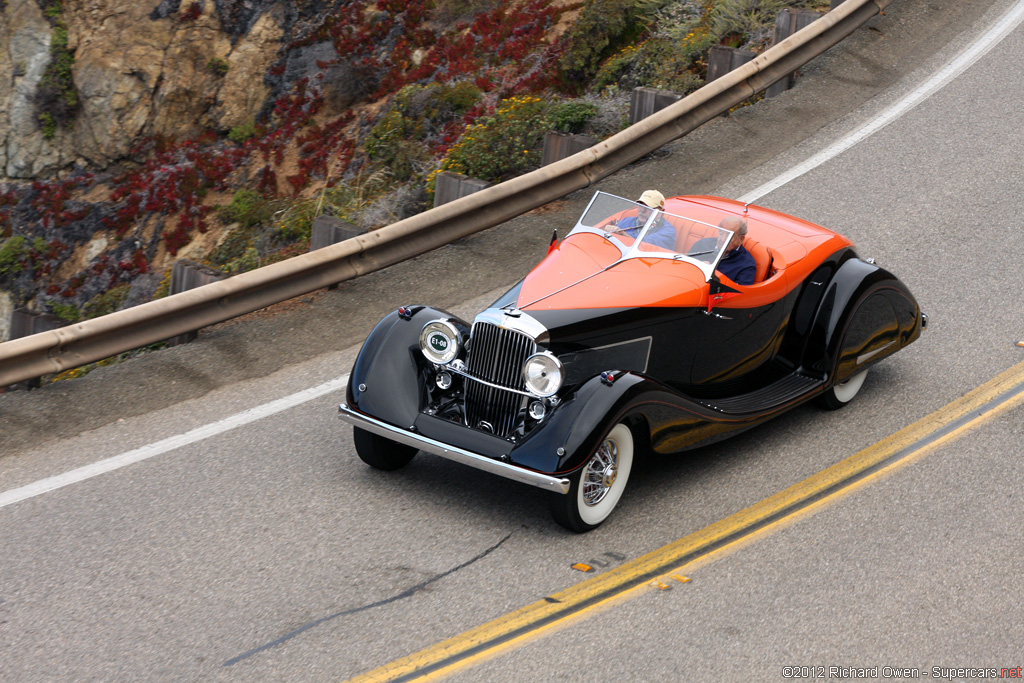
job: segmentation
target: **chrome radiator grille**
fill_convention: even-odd
[[[470,375],[494,384],[519,391],[526,390],[521,374],[522,363],[536,351],[536,344],[529,336],[499,327],[491,323],[477,322],[472,329],[470,350],[467,359],[467,368]],[[469,426],[484,429],[502,437],[508,437],[513,432],[526,399],[523,395],[470,381],[466,389],[466,415]]]

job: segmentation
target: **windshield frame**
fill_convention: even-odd
[[[621,257],[615,262],[636,258],[672,260],[694,266],[702,272],[705,282],[710,281],[716,268],[733,236],[733,232],[700,220],[647,207],[641,203],[598,190],[592,198],[567,237],[582,233],[596,234],[618,248]],[[663,221],[678,234],[681,229],[705,235],[702,239],[714,237],[715,243],[711,249],[699,254],[694,252],[683,254],[655,243],[656,233],[664,228]],[[650,212],[635,238],[610,228],[620,220],[634,217],[634,223],[645,212]],[[698,256],[711,258],[707,262]],[[634,230],[635,226],[630,226],[625,229]]]

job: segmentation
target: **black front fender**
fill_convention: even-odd
[[[564,473],[573,471],[582,465],[596,449],[604,437],[622,418],[628,410],[637,385],[644,381],[643,377],[629,373],[616,373],[616,379],[610,384],[596,377],[590,379],[564,398],[559,406],[518,446],[508,455],[513,463],[548,473]]]
[[[393,311],[377,324],[364,343],[357,357],[351,372],[347,392],[348,404],[362,412],[405,429],[414,424],[423,402],[423,389],[428,373],[428,365],[419,348],[419,334],[426,323],[440,318],[449,319],[464,328],[468,325],[445,311],[429,307],[408,307],[412,314],[403,316]]]

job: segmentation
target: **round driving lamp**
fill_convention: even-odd
[[[422,329],[419,340],[420,349],[424,355],[430,362],[440,365],[444,365],[455,359],[459,352],[461,345],[461,335],[452,323],[445,320],[436,320],[426,324]]]
[[[540,397],[548,397],[554,395],[561,387],[563,380],[563,365],[551,352],[544,351],[530,356],[523,364],[522,375],[527,389],[533,394]]]

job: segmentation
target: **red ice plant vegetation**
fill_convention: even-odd
[[[121,238],[140,220],[142,212],[167,215],[182,212],[175,230],[163,233],[169,253],[173,255],[191,239],[191,230],[206,231],[205,219],[210,209],[201,205],[202,198],[209,189],[226,190],[227,177],[250,155],[246,147],[214,147],[201,144],[201,138],[174,145],[157,152],[140,169],[118,178],[110,198],[114,202],[124,201],[112,217],[105,218],[103,222]]]
[[[75,188],[87,185],[92,182],[92,174],[85,175],[60,181],[47,182],[37,181],[32,183],[32,188],[36,193],[30,204],[39,214],[44,228],[61,227],[78,221],[86,217],[91,212],[91,207],[87,207],[77,210],[66,209],[66,202],[70,199]]]

